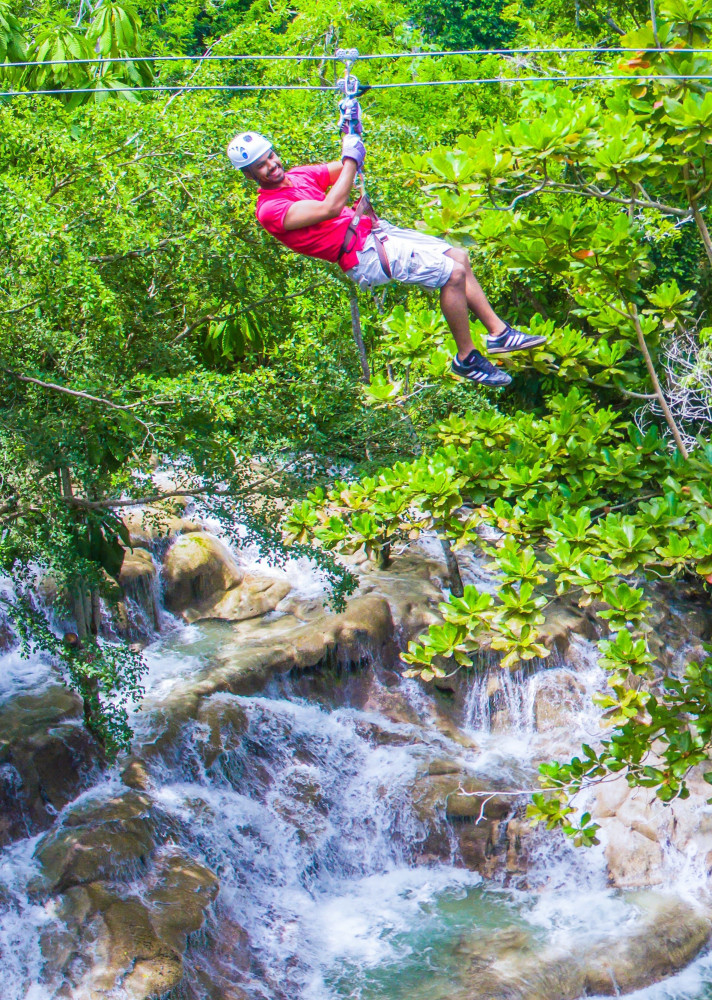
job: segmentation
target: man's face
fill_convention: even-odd
[[[262,188],[273,188],[277,187],[284,181],[285,173],[281,162],[274,151],[275,150],[271,150],[249,168],[253,177]]]

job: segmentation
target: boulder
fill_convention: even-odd
[[[156,569],[151,554],[145,549],[137,548],[126,551],[119,576],[119,583],[125,591],[129,590],[138,583],[151,583],[156,575]]]
[[[221,691],[244,695],[253,694],[263,689],[271,678],[294,671],[298,672],[317,667],[331,658],[333,662],[358,663],[366,658],[392,655],[391,648],[393,625],[388,604],[383,599],[372,596],[352,598],[343,614],[323,614],[306,623],[277,621],[262,629],[263,638],[244,641],[238,627],[233,642],[226,642],[218,654],[216,667],[194,685],[192,692],[201,699]],[[190,690],[187,684],[182,697]]]
[[[215,599],[206,601],[184,610],[183,616],[188,623],[206,619],[220,619],[230,621],[240,621],[261,616],[275,609],[292,588],[285,579],[247,574],[240,583]]]
[[[490,1000],[573,1000],[583,995],[617,996],[645,988],[677,972],[694,959],[709,940],[712,928],[709,918],[690,904],[671,897],[640,894],[630,900],[640,912],[640,918],[630,926],[627,921],[615,936],[585,937],[572,941],[566,949],[542,945],[526,931],[516,930],[481,934],[460,943],[459,952],[470,959],[467,989],[454,995],[472,1000],[485,996]]]
[[[179,535],[203,530],[200,524],[184,517],[179,512],[188,507],[189,497],[174,497],[169,501],[149,505],[124,516],[123,520],[129,532],[131,546],[149,549],[161,540],[172,541]]]
[[[54,822],[57,813],[97,779],[103,764],[103,753],[97,742],[82,725],[82,702],[77,695],[58,685],[34,695],[18,695],[0,708],[0,846],[47,829]]]
[[[198,930],[203,923],[205,907],[216,898],[219,888],[219,881],[212,871],[176,849],[172,849],[159,858],[146,880],[146,889],[143,897],[149,908],[151,924],[160,940],[166,944],[178,955],[185,951],[188,935]]]
[[[137,759],[133,759],[127,764],[122,772],[121,777],[122,783],[128,787],[138,791],[146,791],[150,790],[152,783],[150,775],[144,762]]]
[[[457,773],[452,772],[421,775],[416,781],[411,792],[414,811],[425,833],[420,849],[421,853],[447,860],[451,858],[453,834],[458,846],[461,860],[467,868],[490,875],[502,865],[509,846],[506,836],[506,820],[513,808],[506,797],[490,793],[492,786],[461,771]]]
[[[41,877],[34,889],[40,892],[62,892],[71,887],[105,879],[129,879],[143,872],[156,846],[165,840],[171,830],[168,821],[160,822],[151,800],[145,793],[129,790],[115,795],[81,801],[64,815],[62,825],[44,836],[36,846],[34,855],[41,868]]]
[[[43,943],[43,952],[62,973],[64,981],[72,987],[72,995],[111,999],[119,993],[128,1000],[153,1000],[178,986],[183,976],[183,958],[188,936],[202,926],[207,908],[217,895],[219,883],[211,871],[176,848],[171,848],[157,855],[139,880],[126,887],[111,881],[96,881],[66,889],[59,901],[59,912],[65,923],[65,930]]]
[[[184,619],[189,622],[211,619],[239,621],[262,616],[275,609],[292,588],[286,579],[271,575],[251,574],[243,575],[228,548],[215,537],[204,532],[196,532],[176,539],[167,552],[162,571],[166,606],[172,611],[181,613]]]
[[[699,859],[707,871],[709,867],[707,856],[712,862],[712,818],[706,804],[709,797],[709,786],[702,776],[710,764],[704,764],[692,770],[687,779],[689,797],[666,804],[660,801],[652,790],[641,788],[631,789],[623,777],[607,780],[598,787],[591,811],[593,817],[601,826],[601,836],[604,842],[611,882],[620,887],[642,887],[659,884],[665,879],[664,860],[670,847],[684,856]],[[648,759],[654,767],[657,760],[652,757]]]
[[[602,828],[605,841],[605,854],[610,878],[614,885],[621,888],[638,888],[660,884],[663,880],[663,849],[656,839],[651,838],[649,829],[644,833],[639,832],[616,818],[608,820]]]
[[[444,563],[412,552],[395,557],[386,569],[379,569],[373,560],[362,560],[352,567],[359,580],[359,593],[381,597],[388,602],[393,620],[397,625],[398,640],[404,645],[431,625],[441,620],[437,605],[444,599],[447,582],[447,569]]]
[[[233,750],[238,747],[246,732],[249,724],[247,713],[242,705],[231,696],[217,694],[200,704],[197,714],[198,723],[202,731],[200,739],[195,741],[196,748],[206,769],[211,767],[220,756]]]
[[[556,654],[563,659],[566,655],[573,635],[580,635],[593,640],[598,637],[597,628],[593,621],[577,607],[569,603],[566,598],[553,603],[546,611],[545,622],[540,628],[544,643]]]
[[[202,531],[177,537],[166,554],[162,570],[162,577],[166,607],[173,612],[182,612],[193,606],[215,601],[242,581],[243,576],[228,548],[213,536]]]

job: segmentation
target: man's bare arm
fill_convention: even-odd
[[[285,216],[283,224],[285,230],[294,230],[317,224],[322,221],[337,217],[346,205],[350,197],[357,168],[356,161],[349,158],[340,164],[331,163],[327,165],[332,177],[332,168],[336,166],[340,168],[337,178],[323,201],[305,199],[294,203],[288,210]]]
[[[336,161],[331,161],[326,164],[329,174],[329,186],[335,184],[341,174],[344,164],[340,159]]]

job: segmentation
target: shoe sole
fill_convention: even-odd
[[[467,382],[472,385],[480,387],[499,388],[504,388],[511,384],[512,379],[510,378],[508,382],[494,383],[490,383],[483,381],[477,381],[460,374],[451,369],[451,373],[454,378],[459,381]]]
[[[522,345],[518,347],[503,348],[491,347],[493,348],[487,347],[487,354],[511,354],[519,351],[530,350],[543,345],[547,342],[547,338],[542,336],[536,338],[531,342]]]

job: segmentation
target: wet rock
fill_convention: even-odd
[[[124,558],[118,580],[124,590],[130,590],[140,583],[146,583],[151,584],[156,574],[156,569],[150,552],[140,548],[125,551]]]
[[[601,825],[601,838],[604,843],[609,876],[613,884],[622,888],[640,888],[660,884],[663,880],[664,845],[670,841],[675,814],[672,807],[664,805],[650,789],[630,788],[622,776],[603,783],[597,790],[595,803],[591,811],[594,819]],[[683,812],[687,812],[686,803],[682,802]]]
[[[293,770],[285,775],[271,795],[273,807],[279,815],[294,827],[299,841],[316,846],[323,838],[329,827],[328,813],[329,805],[324,790],[310,765],[296,764]]]
[[[173,541],[176,536],[203,530],[201,524],[179,515],[178,511],[185,510],[188,504],[188,497],[175,497],[168,503],[149,505],[124,517],[124,523],[129,530],[130,546],[151,549],[157,541],[164,540]]]
[[[5,702],[0,708],[0,747],[9,747],[17,740],[32,736],[62,722],[77,720],[82,717],[82,703],[79,696],[62,685],[55,684],[42,691],[31,694],[18,695]]]
[[[593,621],[579,609],[564,601],[553,603],[546,611],[546,619],[541,628],[544,643],[561,657],[565,657],[573,635],[580,635],[593,640],[598,637],[599,631]]]
[[[660,884],[662,880],[663,851],[661,845],[647,834],[634,830],[617,819],[610,819],[605,826],[605,853],[610,878],[615,885],[622,888],[636,888]]]
[[[118,580],[125,601],[119,609],[118,626],[120,634],[133,638],[152,633],[159,629],[160,614],[156,599],[155,583],[157,574],[151,553],[140,547],[126,552]],[[140,610],[141,623],[132,622],[132,616],[126,604],[126,600],[132,601]]]
[[[359,735],[375,746],[400,746],[409,745],[417,741],[411,731],[406,731],[389,727],[372,720],[356,720],[355,728]]]
[[[441,619],[436,606],[444,599],[444,591],[448,584],[445,564],[418,554],[398,555],[386,569],[379,569],[373,560],[365,560],[354,567],[359,580],[359,593],[382,597],[388,602],[393,620],[397,625],[400,641],[404,644]]]
[[[241,583],[215,599],[184,609],[183,616],[187,622],[193,622],[206,619],[220,619],[230,621],[240,621],[261,616],[273,611],[292,588],[286,580],[272,577],[249,574],[242,579]]]
[[[59,899],[60,913],[65,922],[65,931],[43,942],[43,951],[55,966],[63,969],[64,978],[73,988],[72,996],[113,997],[119,993],[130,1000],[151,1000],[178,986],[183,976],[183,958],[188,936],[202,926],[207,908],[217,895],[219,884],[212,872],[177,849],[172,848],[155,857],[141,879],[127,887],[108,881],[96,881],[67,889]]]
[[[10,700],[0,710],[0,846],[46,829],[54,822],[58,811],[62,809],[97,778],[103,765],[103,754],[95,739],[81,726],[82,708],[80,698],[61,686],[54,686],[36,695],[21,695]]]
[[[417,780],[411,793],[415,813],[427,832],[421,847],[423,853],[446,860],[451,859],[453,840],[458,844],[461,861],[470,869],[489,874],[499,867],[506,853],[506,824],[501,825],[511,811],[511,805],[504,797],[491,793],[492,789],[483,781],[466,774],[450,772],[446,774],[424,775]]]
[[[215,537],[202,531],[177,537],[167,552],[162,569],[165,603],[170,611],[181,612],[195,605],[218,600],[227,591],[241,582],[243,577],[227,547]]]
[[[594,819],[600,824],[611,881],[620,887],[642,887],[659,884],[666,879],[664,864],[666,853],[671,847],[682,855],[703,859],[712,849],[712,818],[706,804],[710,788],[702,776],[710,765],[701,765],[690,773],[687,779],[690,798],[676,800],[669,804],[661,803],[652,790],[640,788],[631,789],[623,777],[601,783],[591,810]],[[655,766],[655,758],[650,758],[650,763]]]
[[[132,760],[127,765],[122,772],[121,777],[122,783],[128,787],[138,791],[148,791],[152,785],[150,775],[144,763],[139,760]]]
[[[42,877],[35,887],[36,891],[53,892],[103,879],[131,878],[143,871],[155,847],[167,837],[170,829],[167,822],[159,823],[150,798],[143,793],[129,790],[107,798],[90,799],[81,803],[64,815],[62,825],[44,836],[38,843],[34,855],[41,867]]]
[[[193,622],[208,619],[220,619],[228,621],[239,621],[262,616],[275,609],[292,588],[285,579],[268,575],[252,574],[242,575],[228,548],[213,536],[203,532],[197,532],[177,538],[167,553],[162,571],[166,604],[170,611],[180,612],[186,621]]]
[[[199,753],[205,767],[210,768],[220,756],[233,750],[239,745],[248,727],[248,718],[245,709],[230,696],[218,694],[201,704],[197,716],[198,724],[201,730],[195,730],[193,744]]]
[[[585,687],[569,670],[555,670],[544,671],[537,686],[534,702],[534,715],[536,728],[540,731],[571,725],[576,715],[583,709],[585,701]]]
[[[388,604],[381,598],[366,596],[350,600],[345,612],[339,615],[323,614],[307,623],[279,620],[261,627],[259,632],[243,632],[241,626],[237,626],[233,640],[224,642],[212,667],[198,680],[186,683],[179,693],[163,701],[164,710],[176,703],[180,703],[184,712],[194,714],[198,702],[220,692],[247,695],[263,690],[270,680],[293,671],[297,673],[328,663],[359,663],[370,658],[386,659],[392,656],[393,625]]]
[[[420,720],[418,714],[401,691],[391,690],[379,683],[373,683],[370,687],[367,699],[363,705],[365,711],[377,712],[392,722],[399,724],[418,724]]]
[[[218,895],[219,881],[213,872],[195,860],[178,851],[173,851],[162,856],[151,872],[146,882],[147,888],[144,897],[149,906],[151,923],[159,938],[179,954],[185,951],[188,935],[199,929],[203,921],[205,908]]]
[[[5,652],[12,648],[15,644],[17,639],[13,630],[8,620],[4,618],[0,618],[0,652]]]
[[[459,762],[450,760],[446,758],[437,758],[430,761],[428,765],[427,773],[432,776],[440,776],[460,773],[462,765]]]
[[[620,995],[642,989],[675,973],[693,960],[710,938],[712,924],[706,916],[689,904],[674,898],[648,894],[635,897],[634,902],[641,911],[641,918],[629,928],[626,924],[614,938],[584,939],[577,941],[575,949],[543,948],[527,934],[520,931],[508,940],[506,934],[486,934],[461,946],[461,953],[469,953],[470,965],[467,990],[457,995],[474,999],[484,996],[496,1000],[572,1000],[583,995]]]

